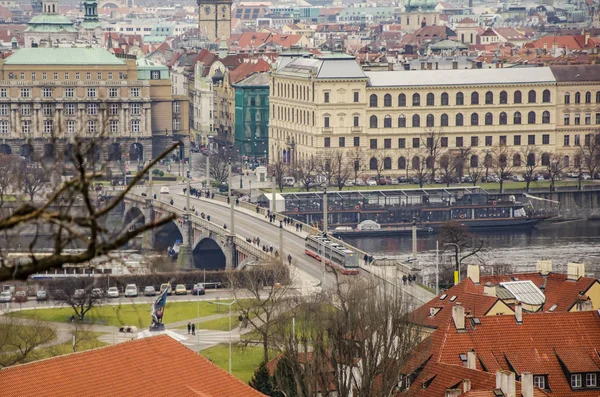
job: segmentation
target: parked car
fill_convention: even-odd
[[[134,284],[127,284],[125,290],[125,297],[137,297],[138,295],[138,289],[136,285]]]
[[[45,301],[49,298],[48,297],[47,291],[43,290],[38,290],[36,294],[36,301]]]
[[[374,179],[369,179],[366,181],[366,185],[369,186],[377,186],[377,181]]]
[[[156,295],[156,291],[154,287],[155,286],[146,286],[144,289],[144,293],[143,291],[144,296],[154,296]]]
[[[17,291],[15,295],[15,302],[19,303],[23,303],[28,301],[28,299],[27,295],[25,291]]]
[[[356,179],[354,182],[355,185],[358,186],[366,186],[367,184],[364,180],[360,179]]]
[[[205,288],[202,283],[198,283],[193,285],[192,294],[195,295],[204,295],[205,293]]]
[[[99,288],[93,288],[91,292],[91,296],[95,298],[101,298],[103,295],[103,291]]]
[[[590,180],[591,178],[590,174],[588,173],[584,173],[581,175],[581,179],[584,180]]]
[[[519,175],[515,175],[511,177],[514,182],[524,182],[525,180],[525,178]]]
[[[387,185],[387,181],[385,177],[382,177],[378,179],[377,182],[378,185]]]
[[[0,293],[0,303],[8,303],[12,301],[12,294],[8,291],[4,291]]]
[[[344,186],[349,187],[355,186],[354,185],[354,181],[350,180],[348,180],[344,182]]]
[[[170,296],[172,293],[172,287],[171,289],[168,283],[162,283],[160,287],[160,293],[161,293],[166,289],[168,288],[167,296],[168,295]]]
[[[408,183],[409,181],[409,179],[407,177],[403,176],[399,176],[397,179],[398,183]]]
[[[179,284],[176,286],[175,293],[177,295],[187,295],[187,291],[185,285],[183,284]]]
[[[107,291],[107,296],[110,298],[118,298],[119,296],[119,291],[117,287],[110,287]]]

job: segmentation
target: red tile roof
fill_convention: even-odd
[[[230,73],[230,83],[234,84],[242,80],[251,74],[255,73],[266,72],[270,71],[271,67],[269,63],[261,59],[256,60],[252,60],[243,63]]]
[[[133,341],[89,351],[61,356],[28,364],[6,368],[0,371],[0,394],[7,397],[16,396],[22,397],[43,395],[47,397],[94,396],[165,396],[240,397],[265,396],[170,337],[163,335]]]

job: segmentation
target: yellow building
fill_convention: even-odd
[[[347,158],[361,156],[368,173],[375,174],[381,160],[384,175],[399,175],[415,167],[415,153],[425,147],[428,134],[439,134],[440,150],[457,153],[466,148],[470,149],[469,166],[477,166],[493,148],[503,144],[511,153],[510,164],[518,169],[525,166],[524,148],[535,148],[540,157],[563,147],[565,131],[575,127],[564,127],[564,113],[578,114],[574,106],[564,104],[565,93],[579,91],[592,93],[591,103],[578,105],[582,125],[585,116],[589,123],[585,127],[590,131],[600,123],[600,93],[600,65],[579,66],[587,72],[565,74],[587,78],[588,82],[559,81],[550,67],[446,70],[394,71],[363,72],[352,57],[338,54],[314,58],[299,58],[282,63],[272,76],[270,104],[270,160],[301,161],[332,150],[343,150],[349,154]]]
[[[142,162],[155,156],[175,140],[181,140],[187,146],[189,137],[187,97],[175,97],[171,95],[170,81],[166,67],[145,62],[136,63],[135,57],[120,59],[101,48],[22,48],[0,63],[0,153],[13,154],[34,160],[47,159],[60,159],[71,150],[70,144],[77,138],[98,139],[99,144],[93,155],[100,160],[112,162],[133,161]]]

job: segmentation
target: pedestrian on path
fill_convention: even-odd
[[[288,263],[291,267],[292,260],[292,257],[290,253],[287,258],[288,259]]]
[[[192,335],[195,335],[195,323],[191,325],[191,329]]]
[[[402,278],[403,284],[404,285],[406,285],[407,280],[407,276],[405,275],[404,274]]]
[[[191,324],[189,321],[187,326],[188,334],[189,336],[191,329]]]

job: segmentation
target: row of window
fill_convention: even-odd
[[[593,387],[597,387],[597,373],[587,373],[585,374],[571,374],[571,387],[574,388]],[[585,375],[585,385],[583,382],[583,375]]]
[[[592,93],[588,91],[584,95],[585,103],[588,104],[592,103]],[[574,103],[577,104],[583,103],[581,102],[582,94],[579,92],[574,93]],[[564,96],[564,103],[566,104],[570,104],[571,102],[571,95],[568,91]],[[600,103],[600,91],[595,92],[595,101],[596,103]]]
[[[412,148],[429,147],[433,147],[433,137],[428,137],[424,139],[416,137],[412,139]],[[369,149],[380,149],[379,140],[375,138],[369,140]],[[398,138],[396,148],[401,149],[407,148],[407,143],[406,138]],[[480,141],[478,136],[470,136],[470,146],[475,147],[480,146]],[[392,138],[383,138],[383,149],[392,149]],[[439,143],[440,147],[449,148],[449,137],[441,137]],[[527,145],[536,145],[536,134],[527,135]],[[485,146],[494,146],[493,136],[484,136],[484,142]],[[464,137],[455,137],[455,147],[464,147]],[[522,143],[521,135],[513,135],[513,144],[519,147]],[[543,134],[541,143],[544,145],[550,145],[550,134]],[[346,137],[338,137],[338,147],[346,147]],[[499,136],[499,145],[507,145],[507,135]],[[324,137],[324,147],[331,147],[331,137]],[[353,137],[353,147],[360,147],[360,137]],[[589,135],[586,135],[587,142],[589,142]],[[564,139],[568,138],[567,134]],[[579,138],[578,134],[576,137]]]
[[[73,103],[65,103],[63,106],[65,116],[75,116],[77,112],[77,104]],[[55,105],[51,104],[43,103],[41,107],[42,115],[45,116],[53,116],[55,109]],[[141,115],[142,104],[138,103],[131,103],[129,106],[130,115],[137,116]],[[88,103],[86,107],[87,113],[89,115],[98,115],[99,103]],[[30,116],[32,113],[32,104],[20,104],[20,114],[23,116]],[[111,103],[108,107],[108,115],[118,115],[120,109],[120,105],[116,103]],[[7,116],[9,113],[9,108],[7,104],[0,104],[0,116]],[[174,101],[173,108],[174,113],[179,113],[179,103]]]
[[[491,105],[496,104],[493,91],[486,91],[481,101],[479,92],[472,92],[470,95],[470,105],[477,105],[482,104]],[[425,95],[425,106],[436,106],[436,96],[432,92]],[[512,104],[523,104],[523,95],[521,91],[517,90],[512,95]],[[402,93],[397,96],[397,107],[407,107],[407,95]],[[421,93],[413,93],[411,100],[412,106],[422,106]],[[373,108],[379,107],[379,98],[377,94],[371,94],[369,98],[369,106]],[[442,93],[440,97],[440,106],[450,106],[450,95],[447,93]],[[455,96],[455,100],[453,105],[465,105],[465,94],[458,92]],[[527,103],[537,103],[537,92],[531,89],[527,94]],[[385,94],[383,98],[383,107],[393,107],[393,100],[391,94]],[[499,104],[508,104],[509,96],[506,91],[501,91],[499,95]],[[550,90],[545,89],[542,94],[542,103],[551,103],[551,95]]]
[[[580,125],[581,123],[581,114],[577,113],[575,113],[573,119],[573,125]],[[584,124],[586,125],[590,125],[592,120],[592,116],[590,113],[586,113],[585,115],[584,113]],[[566,125],[570,125],[571,123],[571,114],[564,114],[563,119],[563,124]],[[596,113],[595,116],[595,124],[600,124],[600,113]]]
[[[314,125],[315,116],[313,111],[302,110],[295,108],[285,107],[273,105],[272,108],[272,115],[280,120],[289,121],[300,124],[307,125]],[[329,116],[326,117],[329,119]]]
[[[292,99],[304,101],[313,101],[310,97],[312,95],[312,91],[308,85],[300,85],[288,83],[279,83],[274,81],[272,88],[272,94],[277,96]]]
[[[43,133],[49,134],[54,132],[55,123],[52,119],[43,121]],[[32,122],[29,120],[21,120],[21,130],[23,134],[30,134],[32,130]],[[86,124],[87,133],[92,134],[97,132],[97,120],[88,120]],[[119,133],[119,120],[110,120],[108,125],[110,133]],[[141,130],[140,125],[140,120],[135,119],[130,121],[130,130],[134,133],[139,133]],[[66,133],[76,133],[76,120],[67,120],[66,125]],[[9,126],[7,121],[0,121],[0,133],[7,134],[9,133]]]
[[[38,76],[38,72],[30,72],[32,73],[20,72],[17,76],[17,73],[11,72],[9,74],[9,80],[16,80],[18,75],[20,80],[26,80],[27,75],[33,81],[37,80]],[[49,80],[51,76],[53,80],[59,80],[60,75],[59,72],[47,73],[49,72],[40,72],[41,80]],[[85,72],[85,80],[92,80],[92,76],[96,76],[97,80],[103,80],[104,72],[96,72],[95,74],[91,72]],[[79,72],[75,72],[73,73],[75,80],[80,80],[83,73]],[[64,72],[63,76],[65,80],[69,80],[71,76],[70,72]],[[122,72],[118,72],[119,80],[125,79],[127,75]],[[106,76],[108,80],[113,80],[113,72],[107,72]]]
[[[421,170],[421,166],[425,166],[428,170],[434,168],[435,164],[434,157],[430,156],[424,159],[420,156],[414,156],[411,161],[411,166],[412,170]],[[520,167],[524,165],[522,155],[516,152],[512,157],[512,165],[515,167]],[[471,155],[467,162],[471,168],[476,168],[480,166],[480,159],[478,155]],[[369,161],[369,170],[376,171],[379,169],[379,160],[372,156]],[[401,170],[405,170],[407,166],[407,158],[400,156],[397,161],[397,169]],[[384,157],[382,166],[384,170],[392,170],[392,157]],[[550,153],[543,153],[541,157],[542,166],[546,166],[550,164]],[[527,165],[536,164],[536,155],[530,152],[527,156]],[[449,161],[449,156],[445,155],[440,157],[439,161],[441,166],[443,167],[447,165]],[[484,163],[491,167],[492,158],[489,154],[484,157]],[[570,160],[568,156],[564,156],[563,162],[564,162],[568,168]],[[505,162],[506,158],[499,160]],[[423,159],[425,162],[423,165],[422,163]]]
[[[44,87],[42,90],[42,97],[49,98],[54,96],[54,88]],[[20,88],[20,98],[31,98],[32,93],[31,88]],[[108,97],[113,98],[119,98],[119,88],[115,87],[109,87],[108,92]],[[75,97],[75,87],[68,87],[64,89],[64,97]],[[98,97],[98,88],[87,88],[86,92],[87,96],[93,98]],[[130,88],[129,92],[131,97],[140,97],[141,92],[140,88]],[[6,97],[6,89],[3,87],[0,91],[0,97]]]
[[[449,117],[446,113],[440,116],[439,124],[436,125],[435,116],[432,114],[428,114],[425,119],[425,126],[429,127],[433,127],[438,125],[444,127],[449,126]],[[483,125],[494,125],[494,116],[490,111],[484,115],[483,121]],[[527,115],[527,124],[535,124],[539,121],[536,112],[530,111]],[[514,112],[511,123],[517,125],[522,124],[523,118],[521,112]],[[464,126],[464,116],[461,112],[454,116],[454,126]],[[413,114],[411,127],[422,127],[421,116],[418,114]],[[369,119],[369,128],[379,128],[379,121],[377,115],[372,115]],[[470,125],[475,126],[480,125],[480,118],[478,113],[472,113],[470,117]],[[400,115],[397,120],[397,127],[402,128],[407,127],[406,115]],[[508,125],[508,116],[506,112],[499,113],[499,125]],[[386,115],[383,121],[383,128],[392,128],[392,116]],[[544,125],[550,123],[550,112],[545,110],[542,114],[541,121]],[[357,119],[355,116],[355,124]]]

